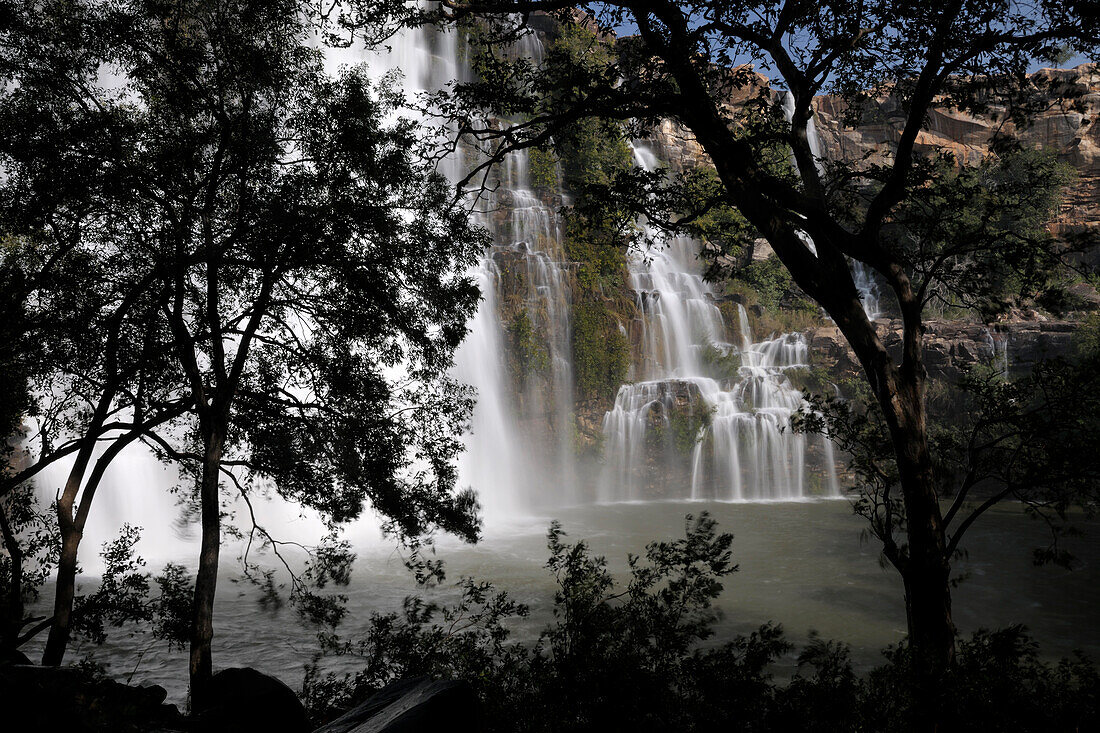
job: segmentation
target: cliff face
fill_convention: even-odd
[[[1077,178],[1066,192],[1058,215],[1052,226],[1056,232],[1100,227],[1100,64],[1092,63],[1069,69],[1043,69],[1032,76],[1037,82],[1080,92],[1084,111],[1075,110],[1061,100],[1051,98],[1029,127],[1018,129],[1010,122],[1003,122],[1003,109],[993,108],[989,116],[973,116],[948,107],[938,107],[931,112],[927,128],[918,135],[915,148],[920,155],[948,150],[966,164],[977,164],[989,151],[990,143],[997,132],[1016,135],[1028,146],[1051,150],[1077,170]],[[844,123],[846,105],[840,97],[825,95],[814,99],[815,121],[825,157],[832,160],[865,161],[869,164],[888,163],[906,119],[895,96],[879,97],[862,125],[851,127]],[[653,139],[663,149],[669,151],[668,164],[676,172],[705,163],[706,155],[691,135],[677,124],[665,120],[652,132]],[[730,100],[731,107],[736,107],[759,88],[751,86]],[[767,80],[761,75],[758,84],[766,86]]]
[[[1066,193],[1054,226],[1055,231],[1100,227],[1100,65],[1094,63],[1063,70],[1043,69],[1031,77],[1054,88],[1072,88],[1082,93],[1083,112],[1072,109],[1058,99],[1050,99],[1029,127],[1018,129],[1010,122],[1003,122],[1003,109],[993,108],[989,116],[973,116],[949,107],[935,108],[930,115],[927,127],[917,136],[916,149],[920,155],[947,149],[967,164],[977,164],[988,152],[990,142],[998,131],[1018,136],[1026,145],[1052,151],[1078,171],[1078,177]],[[888,96],[877,98],[865,124],[855,127],[845,126],[843,120],[846,109],[843,99],[833,96],[822,96],[815,99],[816,122],[825,157],[835,160],[865,160],[869,163],[888,163],[905,121],[896,97]]]
[[[924,361],[930,377],[953,382],[958,379],[966,368],[980,364],[998,364],[1010,373],[1025,372],[1042,359],[1066,355],[1072,350],[1077,322],[1061,320],[1018,320],[999,323],[991,328],[981,324],[961,321],[931,320],[926,323]],[[826,368],[837,381],[863,378],[862,369],[844,337],[834,325],[811,330],[805,333],[815,363]],[[893,319],[881,319],[875,323],[880,337],[897,359],[901,355],[901,321]]]

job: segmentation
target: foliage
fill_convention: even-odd
[[[528,154],[529,178],[531,185],[537,190],[551,190],[556,188],[558,175],[558,162],[552,151],[536,147],[530,149]]]
[[[619,322],[603,300],[588,300],[574,304],[572,325],[574,374],[577,393],[581,399],[611,400],[621,384],[625,381],[629,367],[630,353],[627,338],[621,333]]]
[[[116,539],[103,543],[101,556],[105,566],[97,588],[93,593],[76,597],[74,605],[73,633],[87,637],[96,644],[102,644],[106,639],[106,628],[108,624],[120,626],[126,623],[148,620],[145,603],[150,591],[148,575],[142,571],[146,561],[134,554],[134,547],[140,537],[140,531],[129,525],[124,525]]]
[[[565,237],[563,242],[566,258],[577,263],[576,282],[581,291],[587,294],[613,295],[625,288],[627,271],[626,262],[626,244],[613,226],[605,219],[600,220],[574,212],[567,212],[565,222]]]
[[[622,127],[614,121],[586,116],[555,132],[554,145],[562,164],[565,187],[579,194],[599,186],[606,186],[616,175],[630,168],[633,158]],[[598,73],[607,67],[614,57],[614,51],[610,45],[601,41],[591,29],[582,24],[565,25],[547,49],[547,63],[554,67],[574,69],[579,67]],[[578,74],[571,87],[556,87],[547,103],[585,93],[583,75]]]
[[[761,304],[766,308],[773,309],[778,307],[781,300],[785,298],[791,290],[792,282],[790,274],[778,259],[773,256],[765,260],[755,260],[740,268],[733,274],[734,279],[740,280],[750,286],[758,294]]]
[[[961,550],[962,538],[974,521],[1000,500],[1009,498],[1022,502],[1029,513],[1043,520],[1050,530],[1050,544],[1034,550],[1036,563],[1072,564],[1074,558],[1060,540],[1072,532],[1071,511],[1078,508],[1090,517],[1100,505],[1100,462],[1089,446],[1100,425],[1097,421],[1100,408],[1100,352],[1083,348],[1076,359],[1051,359],[1038,363],[1030,373],[1009,379],[991,366],[975,366],[953,387],[929,396],[933,406],[946,405],[944,410],[933,409],[930,431],[940,495],[951,502],[944,516],[947,538],[946,551],[953,554]],[[849,467],[856,480],[855,512],[868,519],[873,534],[884,542],[884,553],[891,562],[903,562],[909,548],[895,536],[905,531],[905,507],[897,497],[898,471],[888,432],[877,406],[863,398],[844,400],[837,396],[805,393],[809,404],[791,421],[795,430],[826,433],[849,457]]]
[[[520,310],[507,327],[509,366],[514,385],[520,390],[529,374],[546,374],[551,367],[549,346],[532,326],[530,318],[525,310]]]
[[[864,697],[875,704],[863,705],[862,723],[865,730],[905,731],[926,729],[929,720],[949,720],[948,730],[1076,731],[1091,729],[1100,720],[1097,693],[1100,688],[1097,666],[1080,654],[1053,667],[1040,660],[1037,645],[1020,625],[996,631],[980,630],[970,638],[959,641],[957,662],[936,689],[934,710],[925,709],[927,696],[917,695],[915,663],[911,647],[904,643],[886,650],[887,664],[874,670],[865,681]]]
[[[661,407],[662,419],[650,427],[646,432],[646,440],[657,446],[670,445],[677,454],[684,457],[691,456],[696,446],[703,437],[706,430],[711,424],[715,408],[709,406],[700,400],[682,406],[677,404],[670,405],[666,403]]]
[[[947,153],[921,167],[917,173],[919,185],[899,208],[884,232],[884,245],[909,268],[915,285],[919,289],[927,307],[963,309],[976,312],[987,323],[1011,306],[1043,294],[1049,299],[1065,266],[1068,246],[1057,243],[1046,224],[1055,212],[1062,190],[1072,181],[1074,170],[1050,152],[1011,146],[973,166],[961,166]]]
[[[733,380],[739,377],[742,364],[742,357],[739,352],[731,348],[718,346],[710,343],[702,344],[699,356],[701,366],[706,374],[715,379],[724,381]]]
[[[747,250],[751,245],[756,232],[736,209],[722,202],[720,198],[721,185],[715,172],[708,166],[684,172],[685,197],[694,203],[684,223],[685,232],[705,244],[703,254],[709,265],[707,279],[718,280],[728,277],[728,269],[720,264],[719,258],[723,256],[735,262],[742,260]]]
[[[1011,3],[910,1],[898,3],[650,2],[646,0],[608,0],[580,4],[582,13],[553,0],[472,0],[445,4],[434,17],[484,19],[491,31],[480,41],[489,46],[507,44],[530,32],[526,20],[533,11],[544,10],[567,33],[581,26],[608,40],[625,27],[637,33],[581,55],[559,54],[520,67],[504,65],[488,84],[456,85],[446,94],[448,111],[482,142],[499,143],[496,154],[541,143],[580,118],[627,126],[635,138],[665,120],[690,132],[714,164],[720,188],[704,206],[721,203],[734,207],[770,245],[799,288],[836,322],[866,369],[898,472],[898,492],[909,513],[905,543],[912,551],[897,563],[909,592],[906,605],[914,647],[925,655],[929,675],[952,663],[954,631],[950,608],[948,540],[942,519],[925,402],[927,375],[923,360],[925,306],[948,293],[987,313],[999,309],[1009,289],[1025,297],[1067,253],[1040,229],[1062,174],[1047,160],[1014,152],[1010,134],[1024,128],[1053,101],[1083,113],[1087,85],[1060,76],[1028,75],[1029,66],[1063,57],[1067,46],[1086,56],[1100,51],[1100,15],[1090,3],[1039,2],[1023,9]],[[1000,162],[955,172],[917,144],[935,107],[995,117],[999,125],[990,143]],[[821,162],[812,143],[813,99],[824,92],[838,96],[846,126],[882,112],[881,100],[889,99],[888,143],[871,157]],[[683,182],[636,171],[614,177],[599,198],[616,211],[644,214],[653,226],[674,231],[687,212]],[[891,354],[864,312],[852,274],[852,259],[873,270],[904,324],[900,350]],[[524,113],[521,124],[501,127],[490,118],[496,97]],[[952,205],[976,197],[975,217]],[[976,297],[967,295],[963,281],[976,285]],[[617,217],[626,232],[631,216]]]
[[[40,623],[43,619],[26,615],[26,606],[38,600],[41,588],[56,568],[60,537],[52,512],[40,505],[34,486],[20,486],[0,497],[0,529],[3,533],[4,551],[0,556],[0,650],[6,651],[17,648],[43,630]]]
[[[918,707],[917,676],[908,644],[886,650],[886,661],[862,679],[854,673],[849,647],[813,634],[796,659],[797,668],[787,681],[773,679],[773,666],[793,651],[780,626],[771,624],[719,644],[710,639],[718,616],[712,604],[735,569],[730,553],[732,535],[717,532],[714,521],[704,514],[688,518],[683,539],[649,543],[643,556],[629,556],[626,577],[614,578],[604,557],[594,556],[584,542],[569,544],[557,522],[550,526],[548,570],[556,581],[552,621],[531,645],[509,640],[516,621],[526,618],[529,610],[489,584],[463,577],[451,606],[408,597],[402,613],[374,614],[364,636],[348,640],[331,633],[321,635],[322,653],[307,667],[302,696],[316,724],[333,718],[392,681],[422,675],[467,681],[481,698],[485,731],[707,731],[720,730],[897,731],[926,729],[927,711]],[[960,644],[958,665],[935,691],[947,730],[1087,730],[1097,721],[1097,667],[1081,655],[1053,667],[1039,660],[1036,647],[1019,626],[996,632],[980,631]],[[362,667],[352,674],[328,669],[357,662]]]
[[[770,245],[795,283],[835,321],[865,368],[888,435],[906,513],[904,548],[886,546],[908,589],[905,606],[914,646],[925,658],[928,677],[953,663],[955,632],[950,607],[950,563],[924,399],[928,375],[923,363],[925,306],[945,293],[968,300],[968,305],[991,314],[1004,299],[1001,287],[1026,291],[1064,261],[1065,249],[1040,231],[1060,175],[1039,158],[1013,157],[1010,133],[1024,129],[1053,100],[1084,113],[1087,85],[1063,77],[1027,74],[1031,65],[1063,56],[1067,45],[1086,55],[1100,51],[1100,15],[1090,3],[1038,2],[1022,10],[1011,3],[914,1],[857,3],[693,2],[618,0],[583,3],[583,13],[553,0],[476,0],[446,4],[439,14],[447,20],[472,15],[492,21],[491,43],[508,43],[529,32],[528,13],[543,9],[566,30],[582,25],[608,37],[627,27],[638,31],[605,54],[561,55],[500,74],[497,88],[456,85],[448,96],[454,116],[481,140],[498,142],[497,155],[540,141],[577,119],[626,120],[636,136],[666,120],[691,133],[714,164],[720,186],[713,201],[735,207]],[[990,146],[1004,163],[955,174],[918,144],[935,107],[998,117]],[[813,101],[818,94],[836,94],[847,125],[882,111],[882,99],[889,99],[888,142],[871,156],[822,163],[812,141]],[[601,200],[647,217],[653,227],[674,231],[686,213],[683,181],[641,172],[615,176]],[[851,267],[853,260],[868,266],[903,319],[900,349],[890,352],[862,307]],[[526,112],[520,125],[494,125],[483,110],[493,109],[494,90]],[[976,195],[976,218],[948,206]],[[968,297],[964,282],[977,284],[977,297]]]

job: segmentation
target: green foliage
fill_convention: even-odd
[[[680,406],[664,404],[661,408],[664,420],[653,424],[646,432],[647,441],[652,441],[652,445],[659,446],[668,443],[677,454],[685,457],[690,456],[704,435],[706,429],[711,425],[714,409],[698,400],[692,404]]]
[[[823,394],[835,391],[833,376],[827,369],[819,365],[813,365],[802,368],[784,370],[784,374],[796,389],[813,394]]]
[[[922,163],[917,172],[919,181],[884,233],[884,244],[893,255],[908,263],[914,280],[925,288],[925,304],[935,310],[959,308],[977,312],[987,323],[1012,305],[1041,296],[1053,303],[1058,300],[1059,281],[1065,276],[1066,243],[1057,242],[1047,227],[1065,187],[1072,181],[1075,171],[1051,152],[1014,146],[973,166],[960,165],[950,154]]]
[[[508,364],[515,387],[520,390],[529,374],[545,374],[549,372],[551,365],[550,349],[544,338],[536,332],[526,311],[521,310],[507,327]]]
[[[1071,509],[1078,509],[1091,517],[1100,505],[1100,457],[1090,448],[1100,427],[1100,354],[1086,345],[1076,359],[1051,359],[1038,363],[1030,373],[1009,379],[991,366],[973,367],[956,386],[933,389],[928,396],[930,411],[929,437],[940,496],[952,500],[943,517],[948,530],[947,552],[956,553],[970,524],[1000,499],[1014,499],[1050,528],[1050,544],[1033,550],[1035,562],[1069,565],[1074,559],[1061,540],[1073,531]],[[856,480],[855,511],[869,521],[873,534],[883,540],[885,557],[903,568],[908,550],[895,536],[907,526],[904,505],[897,498],[899,475],[889,432],[878,406],[865,387],[845,400],[827,394],[805,394],[809,404],[791,422],[796,431],[826,433],[849,457],[849,467]]]
[[[765,260],[756,260],[739,269],[733,274],[734,278],[748,285],[758,294],[760,303],[766,308],[774,309],[778,307],[780,302],[789,292],[792,286],[792,280],[789,272],[776,257],[771,257]]]
[[[719,380],[733,380],[738,378],[742,364],[742,356],[736,350],[715,345],[707,342],[700,347],[700,362],[706,374],[712,378]]]
[[[607,185],[617,173],[627,171],[632,163],[632,155],[622,127],[618,122],[592,117],[584,117],[557,131],[554,138],[555,148],[563,167],[564,183],[571,192],[582,193],[591,187]],[[615,53],[612,45],[600,40],[592,30],[580,24],[562,26],[561,32],[547,48],[547,63],[553,67],[571,69],[573,74],[572,86],[562,85],[556,88],[547,102],[551,107],[556,103],[585,93],[583,72],[577,73],[578,68],[598,72],[606,68],[613,60]]]
[[[948,671],[932,695],[921,695],[917,665],[910,646],[904,643],[886,650],[887,664],[873,671],[866,679],[864,697],[876,704],[866,704],[861,711],[865,730],[900,731],[927,730],[931,721],[944,721],[943,729],[955,731],[981,730],[1034,732],[1087,730],[1096,727],[1100,717],[1097,695],[1100,690],[1100,678],[1095,664],[1080,654],[1052,666],[1040,660],[1036,643],[1027,636],[1022,626],[1015,626],[997,631],[979,630],[969,639],[959,640],[956,664]]]
[[[718,643],[711,638],[718,615],[712,604],[737,566],[731,560],[732,535],[720,532],[706,513],[687,520],[683,539],[650,543],[642,556],[629,555],[625,578],[615,578],[604,557],[593,555],[585,542],[569,543],[556,521],[549,529],[547,569],[555,581],[553,619],[532,645],[509,640],[512,622],[528,616],[528,609],[491,585],[463,577],[457,585],[457,600],[448,606],[408,597],[402,613],[373,614],[365,634],[348,640],[331,633],[321,635],[322,651],[307,668],[302,696],[316,724],[330,720],[393,681],[421,675],[467,681],[481,698],[484,730],[503,733],[569,731],[707,732],[716,730],[841,732],[927,730],[928,710],[922,709],[911,655],[906,644],[886,650],[886,662],[862,679],[855,675],[848,645],[821,639],[814,632],[797,657],[797,669],[786,683],[772,679],[772,665],[792,652],[780,626],[767,623],[749,635]],[[1053,667],[1039,661],[1034,643],[1017,627],[998,632],[980,631],[959,645],[959,663],[934,691],[942,730],[1088,730],[1096,726],[1098,669],[1081,655]],[[343,671],[358,662],[358,672]]]
[[[596,221],[575,212],[566,213],[564,247],[567,260],[577,263],[576,282],[582,292],[588,294],[613,294],[625,288],[627,271],[626,258],[626,244],[616,229],[606,221]]]
[[[618,321],[603,300],[587,300],[575,304],[573,314],[573,357],[576,389],[580,399],[612,400],[620,385],[626,380],[630,362],[629,344],[626,336],[621,333]]]
[[[528,172],[530,184],[537,190],[551,190],[556,188],[558,183],[558,162],[553,152],[539,147],[533,147],[528,152]]]
[[[746,249],[753,241],[756,231],[738,210],[722,201],[720,182],[715,171],[707,166],[685,172],[683,179],[684,195],[691,203],[689,210],[696,213],[686,220],[685,229],[688,234],[701,241],[708,247],[703,254],[712,265],[712,271],[708,273],[711,279],[717,279],[726,273],[714,269],[718,255],[728,256],[736,261],[742,258]]]
[[[1088,316],[1078,327],[1074,335],[1073,349],[1077,358],[1082,360],[1089,359],[1096,359],[1100,354],[1100,313],[1095,313]]]

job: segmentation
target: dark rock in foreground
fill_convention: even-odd
[[[468,684],[454,681],[433,681],[425,676],[391,683],[367,700],[333,721],[317,729],[316,733],[412,733],[422,731],[446,731],[450,733],[471,733],[477,730],[478,704],[474,693]]]
[[[310,728],[305,710],[292,689],[278,679],[249,668],[229,668],[214,674],[211,681],[209,705],[195,717],[196,730],[216,732],[262,731],[266,733],[306,733]]]
[[[104,732],[119,733],[154,730],[163,731],[185,730],[186,722],[175,706],[163,704],[167,692],[159,686],[133,687],[107,679],[97,677],[79,668],[67,667],[56,668],[25,665],[0,665],[0,731],[64,731],[68,733]]]

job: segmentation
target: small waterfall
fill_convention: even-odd
[[[995,331],[987,327],[983,329],[984,339],[990,350],[990,363],[1001,376],[1007,378],[1010,370],[1009,349],[1009,337],[1007,333]]]
[[[850,260],[854,284],[860,296],[864,310],[869,320],[874,320],[882,315],[881,306],[881,292],[870,268],[860,261]],[[807,123],[807,140],[819,174],[825,177],[825,169],[821,162],[824,158],[820,138],[813,115]],[[783,95],[782,106],[784,114],[788,122],[792,121],[794,110],[794,98],[787,92]],[[805,238],[808,247],[816,253],[817,252],[807,234]],[[797,167],[792,154],[791,159],[792,166],[797,172]]]
[[[630,256],[631,279],[641,317],[641,343],[635,373],[641,380],[619,388],[614,406],[604,417],[605,452],[597,499],[606,502],[654,499],[782,500],[839,493],[830,443],[823,438],[794,434],[787,428],[791,414],[802,405],[801,394],[788,379],[788,371],[808,367],[807,345],[801,334],[787,334],[755,343],[744,307],[737,305],[739,344],[726,342],[727,327],[712,292],[703,279],[696,262],[698,243],[680,236],[658,251]],[[656,156],[643,144],[634,144],[636,164],[647,170],[656,169]],[[823,486],[811,487],[809,476],[824,476]]]

